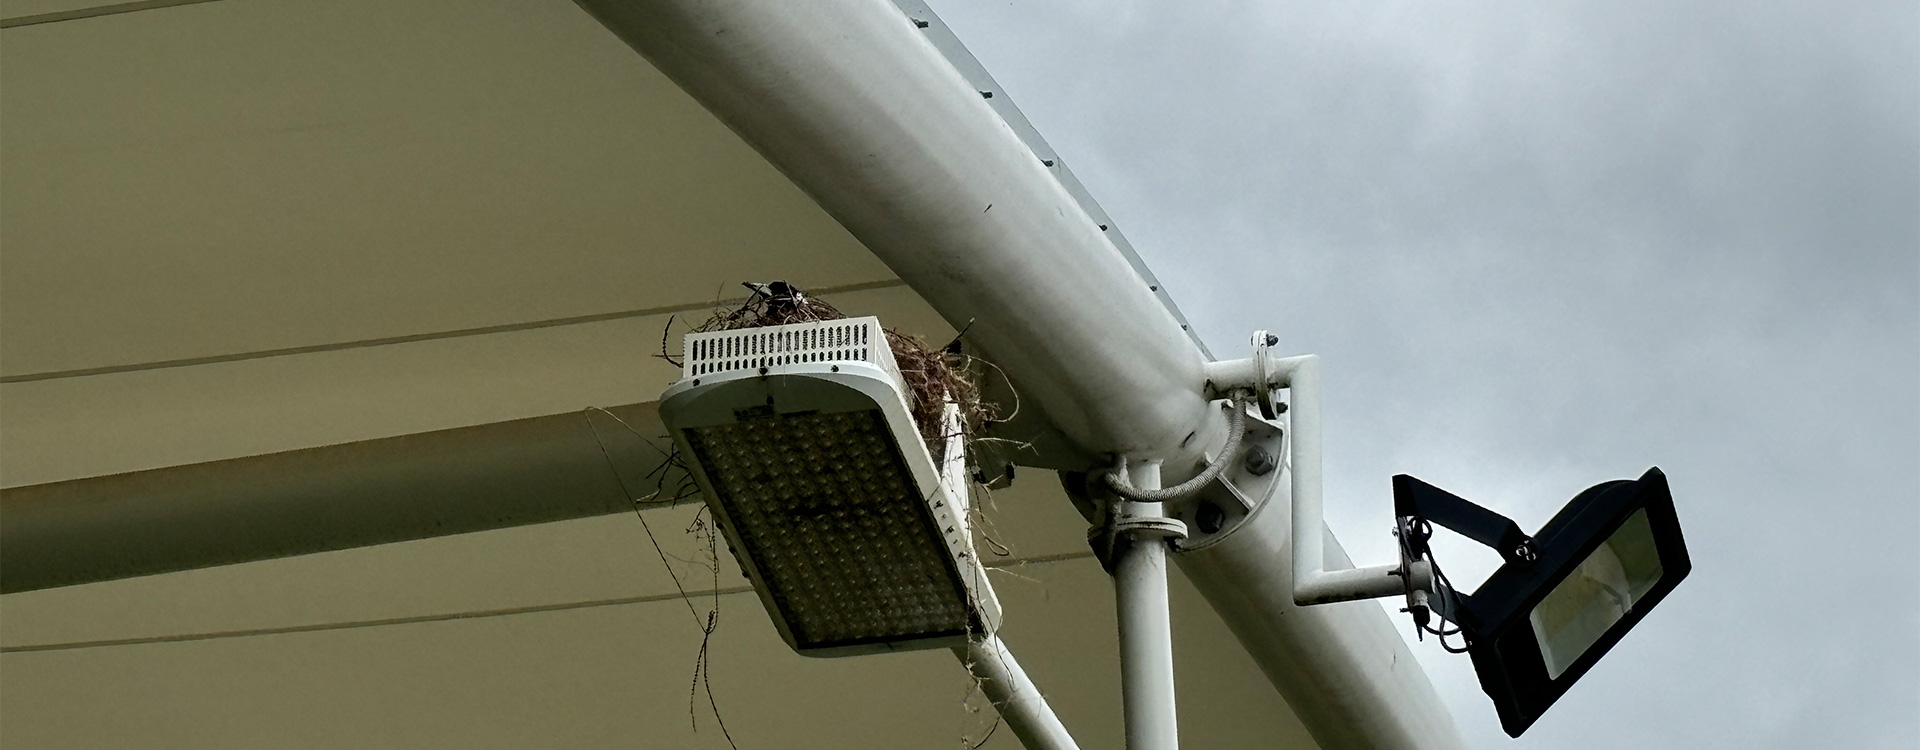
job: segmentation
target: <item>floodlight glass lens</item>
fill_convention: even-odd
[[[1635,511],[1611,536],[1543,599],[1532,611],[1529,618],[1550,678],[1558,678],[1617,622],[1657,583],[1663,573],[1647,512],[1643,509]]]
[[[950,553],[892,439],[881,411],[786,414],[688,430],[688,441],[709,478],[743,548],[738,551],[754,564],[799,647],[913,639],[967,633],[971,615],[967,595]]]

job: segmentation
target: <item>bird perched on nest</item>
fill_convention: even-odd
[[[842,319],[846,316],[828,303],[808,296],[798,288],[782,280],[776,280],[767,283],[747,282],[741,284],[753,292],[744,305],[732,311],[718,313],[698,330],[718,330],[779,325],[809,321]]]

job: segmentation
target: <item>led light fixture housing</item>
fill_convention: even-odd
[[[1493,699],[1505,731],[1517,738],[1679,583],[1692,569],[1665,474],[1655,467],[1638,479],[1601,483],[1577,495],[1528,541],[1517,548],[1488,531],[1479,535],[1497,547],[1507,561],[1471,595],[1452,593],[1436,603],[1442,615],[1459,625],[1469,640],[1469,652],[1485,692]],[[1403,474],[1394,478],[1398,516],[1417,515],[1408,508],[1472,504]],[[1509,527],[1511,522],[1481,510]],[[1522,538],[1515,528],[1505,536]]]
[[[956,411],[950,407],[941,466],[937,466],[911,415],[906,389],[878,319],[866,317],[687,335],[683,377],[663,395],[660,411],[733,551],[787,643],[802,655],[829,656],[963,645],[968,637],[994,631],[1000,609],[973,549],[966,510],[965,453]]]

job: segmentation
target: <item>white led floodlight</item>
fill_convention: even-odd
[[[687,335],[683,378],[664,393],[659,412],[684,456],[736,558],[752,582],[785,641],[801,655],[826,656],[966,645],[969,637],[990,634],[998,625],[999,606],[975,554],[967,523],[964,442],[959,436],[957,411],[950,405],[942,463],[938,468],[910,413],[906,389],[878,319],[866,317]]]

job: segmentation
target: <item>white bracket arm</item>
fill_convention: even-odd
[[[1270,418],[1284,411],[1293,434],[1288,442],[1291,479],[1291,536],[1292,600],[1299,606],[1403,595],[1410,590],[1431,591],[1433,586],[1431,566],[1425,561],[1329,571],[1325,569],[1324,539],[1325,529],[1322,508],[1321,418],[1319,357],[1310,354],[1273,360],[1268,352],[1275,339],[1263,331],[1254,334],[1254,358],[1210,363],[1206,369],[1208,394],[1249,386],[1261,397],[1264,415]],[[1281,388],[1290,390],[1290,402],[1277,408],[1267,409],[1271,392]]]
[[[1319,358],[1315,355],[1303,355],[1273,361],[1274,385],[1290,389],[1289,422],[1293,432],[1290,442],[1293,598],[1298,606],[1402,595],[1407,592],[1407,581],[1399,564],[1333,571],[1325,570],[1322,492],[1321,424]],[[1416,581],[1420,588],[1430,588],[1430,582]]]

